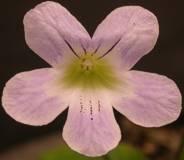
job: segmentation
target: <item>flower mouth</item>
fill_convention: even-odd
[[[90,72],[94,69],[95,65],[95,62],[96,60],[93,54],[88,54],[90,53],[83,55],[80,59],[81,62],[80,63],[81,69],[85,72]]]
[[[67,87],[75,87],[84,89],[107,88],[112,89],[116,88],[120,81],[118,78],[114,68],[113,67],[106,59],[99,59],[95,54],[91,53],[86,53],[77,59],[73,59],[65,66],[63,75],[61,79],[60,78],[60,83],[64,84]]]

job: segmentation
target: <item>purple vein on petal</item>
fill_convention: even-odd
[[[101,45],[100,43],[94,51],[92,55],[96,54],[98,51]]]
[[[73,48],[71,44],[65,39],[63,34],[59,33],[61,32],[59,31],[58,30],[54,25],[49,24],[47,25],[51,25],[57,32],[62,38],[72,52],[72,54],[73,52],[75,56],[79,58],[81,57],[77,54],[77,53]]]
[[[70,43],[65,39],[63,39],[72,52],[73,54],[74,52],[74,55],[78,57],[79,59],[80,57],[79,56],[72,47]]]
[[[115,48],[115,45],[116,47],[121,40],[121,38],[119,38],[118,41],[116,41],[108,51],[103,54],[102,53],[102,57],[101,55],[98,59],[101,59],[102,58],[110,52]]]
[[[84,52],[84,54],[87,54],[87,50],[86,49],[81,42],[81,46]]]

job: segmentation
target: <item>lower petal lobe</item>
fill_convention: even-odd
[[[120,130],[118,125],[114,117],[112,106],[108,103],[109,101],[108,97],[99,98],[102,96],[93,95],[95,96],[90,96],[86,94],[77,94],[72,98],[72,102],[70,103],[67,121],[64,127],[63,134],[64,139],[69,146],[74,150],[80,153],[85,155],[94,157],[103,155],[117,146],[120,140],[121,136]]]

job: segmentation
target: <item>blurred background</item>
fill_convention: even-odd
[[[140,60],[134,67],[134,69],[157,73],[165,75],[169,77],[175,81],[180,89],[183,96],[184,94],[184,2],[180,0],[171,1],[169,0],[94,0],[57,0],[65,7],[83,24],[91,35],[92,35],[98,24],[114,9],[121,6],[130,5],[139,5],[144,7],[151,11],[157,16],[160,26],[160,35],[156,46],[152,52]],[[0,5],[0,90],[0,95],[7,80],[17,73],[24,71],[32,70],[38,68],[48,67],[48,64],[30,50],[25,43],[23,25],[22,21],[25,13],[41,2],[44,2],[41,0],[1,0]],[[55,152],[49,150],[51,149],[58,148],[62,143],[62,130],[67,114],[67,110],[63,113],[53,122],[47,126],[39,127],[35,127],[24,125],[15,121],[6,114],[2,107],[0,107],[0,160],[20,160],[24,159],[37,160],[40,154],[44,160],[51,160],[67,159],[65,158],[59,158],[61,152]],[[115,111],[117,120],[123,132],[123,141],[124,145],[119,149],[126,154],[128,152],[132,153],[139,152],[150,160],[184,160],[181,156],[184,143],[184,118],[183,113],[177,121],[170,125],[164,127],[152,129],[139,127],[132,123]],[[137,155],[135,158],[117,157],[112,158],[110,154],[109,156],[104,157],[104,159],[129,160],[136,160]],[[51,154],[59,154],[59,156],[54,159]],[[48,158],[50,155],[52,158]]]

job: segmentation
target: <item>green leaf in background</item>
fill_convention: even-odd
[[[183,148],[180,158],[180,160],[184,160],[184,148]]]
[[[129,145],[123,144],[120,145],[108,154],[106,156],[93,158],[87,157],[79,154],[73,151],[68,147],[66,145],[60,146],[59,147],[52,150],[50,150],[44,153],[41,156],[39,160],[148,160],[142,153],[142,152]]]
[[[60,147],[54,149],[47,152],[42,155],[41,154],[40,160],[103,160],[103,158],[91,158],[84,156],[81,155],[73,151],[68,147],[65,145],[61,146],[58,146]]]
[[[132,146],[124,144],[122,144],[120,145],[108,154],[109,160],[148,160],[143,154],[142,152],[136,149]]]

